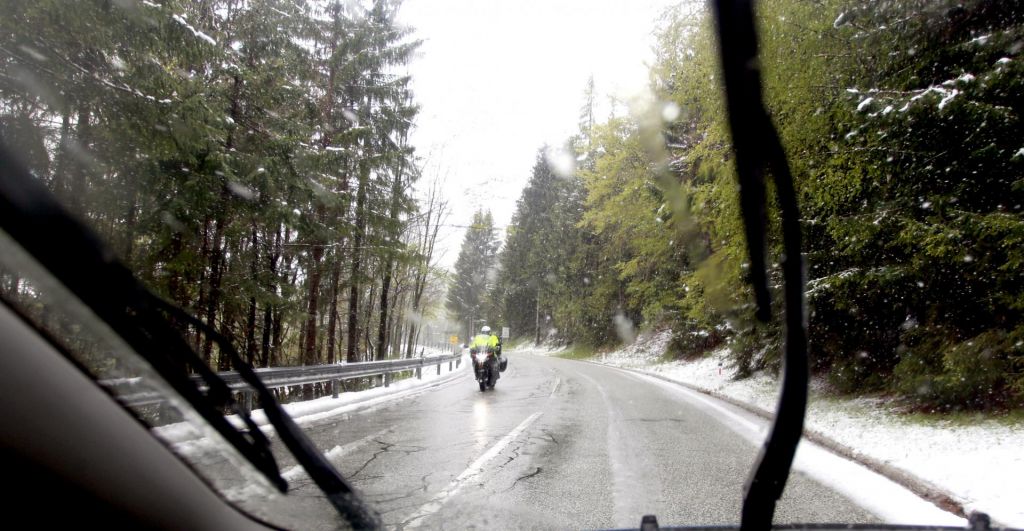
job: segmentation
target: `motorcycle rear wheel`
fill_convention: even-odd
[[[486,386],[485,382],[481,380],[481,381],[478,382],[479,384],[480,391],[483,392],[486,390]]]

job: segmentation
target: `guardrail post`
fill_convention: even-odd
[[[451,372],[453,369],[453,361],[451,360],[449,360],[449,371]]]
[[[416,373],[417,379],[422,379],[422,366],[416,368]]]
[[[389,387],[390,383],[390,377],[389,373],[384,373],[383,376],[384,383],[384,387]]]
[[[339,384],[340,384],[339,380],[333,380],[331,381],[332,393],[332,398],[338,398],[339,396]]]
[[[439,362],[437,365],[437,375],[439,376],[441,373],[441,365]]]
[[[253,402],[253,395],[252,391],[248,390],[244,390],[240,392],[241,396],[241,407],[245,413],[249,414],[252,410]]]

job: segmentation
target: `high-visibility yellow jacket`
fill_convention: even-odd
[[[482,349],[488,347],[497,347],[498,343],[498,339],[496,335],[478,334],[470,344],[470,349]]]

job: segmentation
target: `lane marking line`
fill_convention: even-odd
[[[549,395],[549,398],[553,397],[558,388],[561,381],[560,377],[556,377],[555,382],[551,391]]]
[[[437,494],[412,515],[403,522],[403,527],[414,529],[420,526],[425,518],[438,512],[449,498],[458,493],[468,480],[480,473],[484,465],[495,457],[524,431],[532,423],[544,413],[536,412],[527,418],[474,461],[454,480],[442,491]]]

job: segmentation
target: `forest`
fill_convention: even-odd
[[[288,0],[118,1],[3,1],[0,32],[0,137],[75,215],[89,224],[151,289],[233,340],[245,359],[259,367],[360,361],[418,355],[422,318],[443,288],[433,249],[446,207],[435,183],[421,181],[421,167],[407,138],[418,111],[404,68],[420,42],[395,21],[398,2],[296,2]],[[208,364],[218,370],[231,369],[229,357],[195,327],[177,325]],[[0,279],[4,297],[30,298],[35,295],[31,282],[7,270]]]
[[[408,139],[419,113],[407,67],[420,44],[413,30],[396,23],[397,0],[299,2],[288,0],[117,1],[1,0],[0,35],[0,137],[70,210],[96,230],[125,264],[154,291],[235,341],[244,357],[256,366],[305,365],[415,356],[427,320],[451,317],[464,337],[481,321],[509,326],[518,340],[615,348],[643,330],[672,329],[667,359],[693,358],[727,346],[736,378],[779,369],[782,338],[778,317],[768,326],[755,322],[715,37],[704,2],[684,1],[667,10],[657,23],[655,57],[648,67],[650,96],[606,106],[593,82],[582,88],[578,132],[561,145],[541,146],[509,226],[499,229],[488,211],[473,216],[453,273],[437,268],[438,235],[449,210],[438,183],[423,176],[423,162]],[[840,394],[886,393],[932,410],[1017,408],[1024,399],[1024,140],[1024,6],[998,0],[870,2],[862,0],[779,0],[757,3],[764,97],[787,151],[802,209],[812,370]],[[211,339],[183,322],[178,327],[211,367],[227,371],[231,364]],[[769,282],[777,292],[781,283],[778,212],[769,208]],[[14,299],[34,297],[32,283],[13,272],[0,270],[0,295]]]
[[[1018,407],[1024,397],[1024,212],[1024,121],[1023,6],[990,0],[875,2],[857,0],[779,1],[758,3],[760,50],[765,99],[788,154],[799,197],[804,230],[811,366],[837,393],[894,395],[914,407],[935,410]],[[628,111],[597,118],[593,85],[585,88],[578,132],[563,145],[541,148],[510,227],[501,236],[483,216],[465,240],[490,242],[497,266],[490,275],[475,275],[488,291],[473,310],[518,331],[520,338],[610,348],[632,340],[640,329],[670,328],[674,333],[666,358],[693,358],[727,345],[735,377],[779,369],[782,340],[778,317],[769,326],[755,322],[727,120],[710,13],[692,1],[666,11],[657,31],[657,58],[649,67],[652,98],[629,103]],[[778,212],[770,208],[770,281],[775,292],[781,283]],[[467,266],[455,272],[456,286],[481,269]],[[464,301],[448,298],[449,311],[465,315]],[[560,153],[572,155],[568,170]]]

